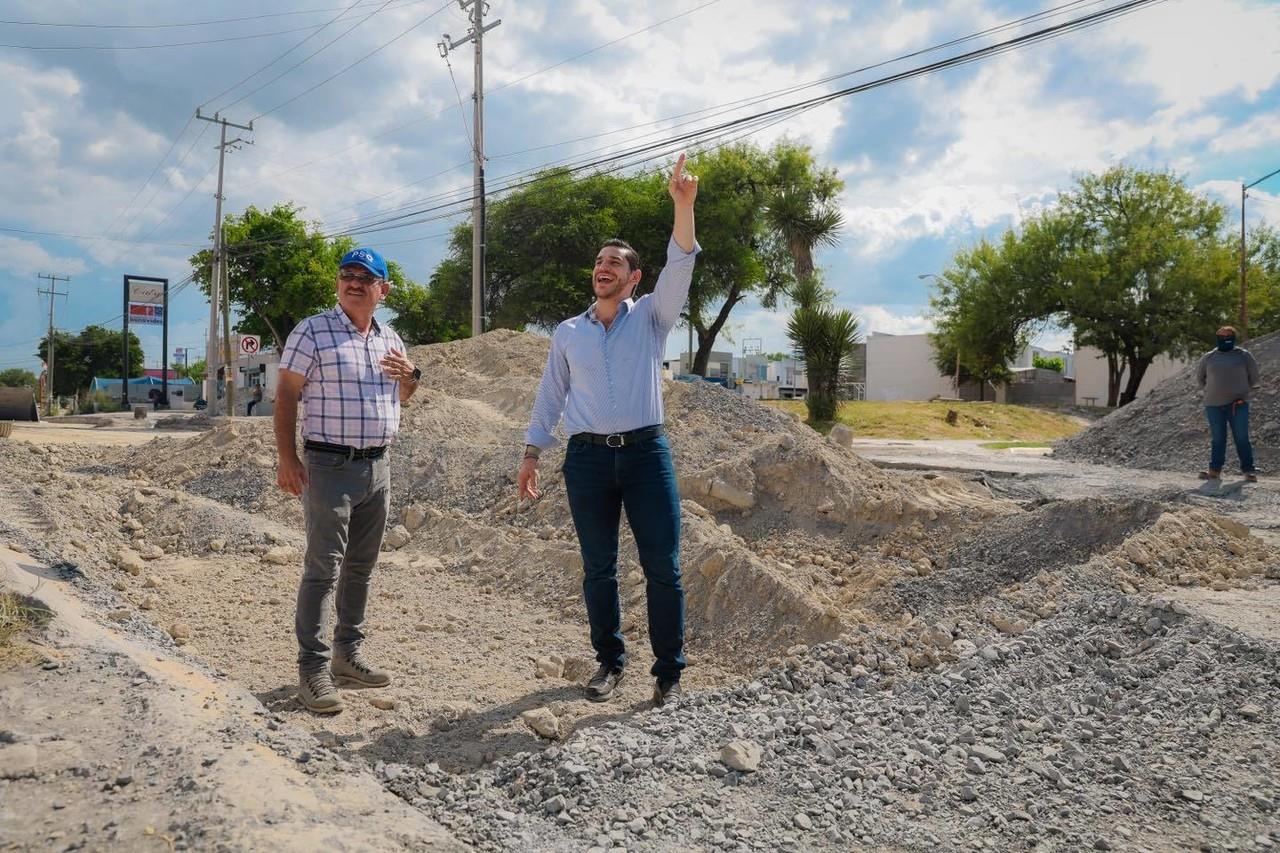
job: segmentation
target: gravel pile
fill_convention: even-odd
[[[1274,771],[1280,740],[1274,695],[1280,681],[1278,649],[1197,618],[1168,599],[1088,593],[1017,638],[961,637],[956,625],[933,625],[934,642],[949,649],[951,664],[919,674],[900,667],[894,639],[874,631],[812,649],[796,648],[784,664],[737,688],[691,697],[684,706],[586,730],[541,753],[517,755],[476,774],[455,777],[430,766],[383,765],[377,769],[392,789],[481,849],[646,850],[684,849],[769,850],[848,849],[855,845],[917,849],[1167,849],[1171,838],[1201,849],[1264,849],[1280,842],[1280,791]]]
[[[1106,416],[1075,436],[1056,443],[1054,457],[1097,463],[1113,463],[1129,467],[1195,472],[1208,464],[1209,436],[1195,370],[1193,366],[1158,385],[1151,393]],[[1251,404],[1250,431],[1257,466],[1265,472],[1280,469],[1280,332],[1247,341],[1247,347],[1259,364],[1261,381]],[[1238,470],[1238,460],[1229,440],[1227,459],[1227,470]]]

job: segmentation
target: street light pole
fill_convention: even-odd
[[[1246,236],[1246,222],[1245,218],[1247,193],[1249,189],[1280,173],[1280,168],[1246,185],[1242,183],[1241,196],[1241,236],[1240,259],[1240,298],[1238,322],[1238,336],[1243,341],[1247,336],[1248,313],[1247,308],[1247,259]]]

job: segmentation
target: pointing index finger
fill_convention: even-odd
[[[679,156],[674,169],[673,180],[679,182],[683,175],[686,158],[686,154],[682,152]]]

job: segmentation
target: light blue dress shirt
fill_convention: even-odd
[[[692,251],[685,253],[673,239],[669,242],[667,260],[652,294],[623,301],[609,329],[595,318],[595,306],[561,323],[553,334],[548,360],[537,393],[525,442],[544,450],[558,443],[553,431],[563,416],[565,431],[570,435],[583,432],[602,434],[620,433],[664,423],[661,368],[667,336],[678,320],[689,291],[695,260],[700,248],[696,243]]]

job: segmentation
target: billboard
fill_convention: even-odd
[[[131,302],[128,307],[128,323],[133,324],[149,324],[160,325],[164,323],[164,306],[156,304],[143,304]]]
[[[164,282],[159,282],[128,279],[128,302],[135,303],[158,305],[164,305]]]

